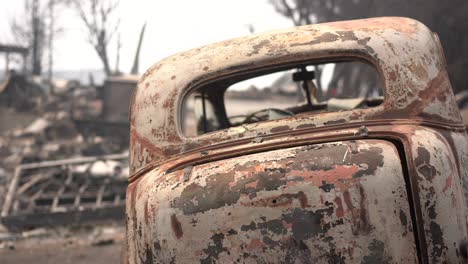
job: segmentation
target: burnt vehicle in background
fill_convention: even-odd
[[[133,95],[130,111],[130,175],[126,198],[127,242],[123,251],[123,262],[132,263],[462,263],[467,257],[466,246],[467,231],[463,183],[468,175],[468,142],[447,74],[443,51],[436,34],[417,21],[405,18],[388,17],[305,26],[253,35],[210,45],[175,55],[156,64],[142,77]],[[240,83],[276,73],[295,84],[270,95],[264,93],[277,89],[272,85],[266,89],[230,89]],[[336,81],[325,74],[328,63],[344,76]],[[232,106],[232,98],[243,99]],[[271,100],[261,104],[262,96]],[[299,96],[290,96],[294,88]],[[240,98],[239,90],[248,95]],[[319,78],[317,69],[324,70]]]

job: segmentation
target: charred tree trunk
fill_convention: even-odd
[[[42,71],[42,64],[41,66],[42,58],[42,46],[43,30],[41,20],[39,17],[39,0],[34,0],[32,3],[31,13],[32,33],[32,41],[31,45],[32,53],[31,51],[32,75],[41,75]]]
[[[107,51],[105,48],[99,47],[95,47],[95,48],[100,59],[103,65],[104,73],[105,71],[106,76],[110,76],[111,75],[111,71],[110,64],[108,58]]]
[[[55,0],[49,0],[49,22],[48,43],[48,72],[47,77],[49,82],[51,82],[53,78],[53,50],[54,52],[53,46],[55,26],[55,17],[54,10]]]
[[[106,35],[105,30],[102,30],[99,36],[97,44],[95,47],[96,50],[98,55],[101,60],[106,76],[110,76],[111,74],[111,70],[108,56],[107,51],[107,46]]]

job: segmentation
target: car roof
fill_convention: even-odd
[[[444,55],[438,37],[425,26],[416,20],[398,17],[375,18],[309,25],[257,34],[225,41],[197,48],[171,56],[155,64],[142,76],[134,92],[130,108],[130,123],[131,129],[130,152],[131,173],[135,173],[150,163],[157,163],[180,154],[208,144],[223,144],[244,137],[253,137],[259,133],[275,133],[279,127],[292,131],[308,125],[318,127],[341,123],[354,123],[382,120],[392,121],[409,119],[449,125],[460,124],[461,120],[448,77]],[[179,109],[186,94],[198,86],[214,80],[257,70],[282,66],[289,64],[327,60],[338,60],[343,58],[364,60],[374,65],[379,72],[384,83],[384,104],[373,108],[312,115],[308,117],[293,117],[282,120],[250,124],[248,129],[240,131],[235,128],[208,133],[195,138],[186,138],[181,131]]]

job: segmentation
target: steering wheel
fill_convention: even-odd
[[[254,112],[246,116],[246,117],[243,122],[244,123],[252,123],[262,121],[277,119],[278,118],[268,118],[270,117],[270,113],[268,112],[273,112],[281,118],[287,116],[292,116],[295,114],[291,112],[290,111],[276,108],[265,108],[267,109],[262,109]],[[266,119],[265,117],[266,114]]]

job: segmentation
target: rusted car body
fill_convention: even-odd
[[[468,148],[467,139],[447,74],[443,51],[436,35],[419,22],[410,19],[389,17],[312,25],[254,35],[203,47],[175,55],[156,64],[145,73],[133,95],[130,111],[131,134],[130,145],[131,175],[126,197],[127,237],[123,258],[125,263],[462,263],[465,256],[464,241],[467,237],[463,184],[468,172]],[[184,97],[197,86],[213,80],[304,61],[336,60],[344,57],[363,60],[375,66],[384,82],[384,102],[373,108],[303,115],[227,128],[190,138],[181,133],[180,108]]]

